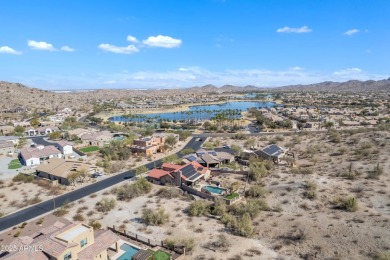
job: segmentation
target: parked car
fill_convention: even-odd
[[[92,178],[96,178],[104,175],[102,174],[104,173],[98,172],[96,172],[92,174]]]

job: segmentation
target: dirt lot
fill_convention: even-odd
[[[291,148],[297,158],[293,168],[284,162],[271,170],[269,175],[261,179],[258,184],[262,184],[267,191],[265,199],[271,209],[261,212],[259,217],[252,219],[255,231],[251,239],[233,235],[218,219],[206,216],[198,217],[190,217],[186,210],[191,201],[184,197],[169,199],[162,199],[154,194],[162,187],[154,185],[152,190],[148,195],[135,198],[128,202],[117,201],[115,208],[107,213],[99,213],[94,205],[104,197],[115,198],[111,188],[74,203],[64,217],[70,220],[79,212],[87,224],[91,219],[99,222],[104,226],[114,226],[157,240],[163,240],[167,238],[193,238],[196,245],[188,259],[369,259],[378,252],[384,252],[390,249],[390,158],[390,132],[368,132],[355,134],[343,133],[338,136],[327,134],[306,134],[278,137],[271,136],[255,138],[254,148],[263,147],[271,143]],[[140,222],[143,208],[157,209],[162,207],[170,214],[169,221],[161,226],[146,226]],[[333,201],[337,198],[355,197],[359,208],[353,212],[335,208]],[[211,246],[220,234],[224,234],[230,243],[229,247],[223,250],[215,249]],[[245,185],[245,178],[232,174],[225,174],[218,177],[226,184],[236,181],[241,182],[241,187]],[[226,144],[238,144],[244,147],[247,140],[233,140],[225,138],[218,138],[221,145]],[[315,194],[310,198],[307,194],[309,185]],[[372,175],[379,165],[379,176]],[[215,142],[217,138],[212,138],[209,142]]]

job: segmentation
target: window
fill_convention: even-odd
[[[71,253],[71,252],[68,253],[64,255],[64,260],[70,260],[72,258]]]
[[[87,245],[87,238],[84,239],[80,241],[80,246],[83,247],[86,245]]]

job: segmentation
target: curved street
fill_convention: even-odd
[[[60,207],[65,201],[72,202],[88,196],[92,194],[129,179],[135,176],[134,170],[129,170],[89,185],[54,198],[26,208],[0,218],[0,232],[10,228],[21,223],[37,217],[49,212],[56,208]],[[197,138],[193,137],[185,146],[182,150],[187,148],[191,148],[195,150],[199,149],[205,140],[197,141]],[[161,166],[162,162],[161,159],[145,164],[148,169],[152,169],[156,166],[157,167]],[[39,137],[33,138],[33,140],[38,143],[43,140],[45,142],[43,138]],[[180,157],[184,156],[179,152],[176,154]]]

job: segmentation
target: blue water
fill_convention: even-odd
[[[132,118],[127,118],[120,116],[115,116],[110,118],[111,121],[118,122],[127,122],[132,121],[137,122],[141,122],[149,120],[154,120],[165,119],[170,121],[175,120],[179,121],[182,120],[209,120],[219,113],[228,110],[237,112],[231,115],[232,118],[240,118],[240,112],[245,111],[250,108],[254,107],[258,108],[271,107],[277,106],[277,104],[273,102],[267,102],[245,101],[241,102],[237,101],[238,102],[227,102],[222,104],[204,105],[195,106],[189,107],[188,111],[175,112],[150,114],[136,115]]]
[[[125,243],[120,246],[121,249],[126,251],[125,253],[118,258],[116,259],[119,260],[131,260],[132,258],[140,249],[134,247],[126,243]]]
[[[219,195],[223,193],[226,189],[221,188],[214,186],[204,186],[204,188],[212,193],[216,194],[220,194]]]

